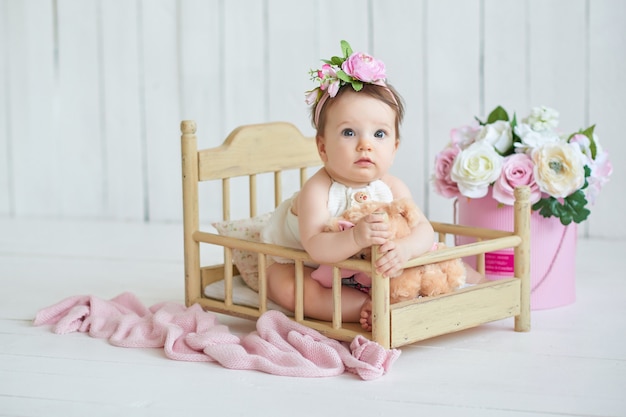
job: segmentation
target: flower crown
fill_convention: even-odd
[[[314,120],[314,124],[317,126],[320,111],[326,99],[335,97],[341,87],[345,85],[350,84],[355,91],[360,91],[363,87],[364,83],[373,84],[385,87],[386,76],[384,63],[367,54],[359,52],[354,52],[347,41],[341,40],[341,46],[343,57],[334,56],[329,60],[322,60],[324,63],[320,69],[310,71],[311,80],[319,83],[319,86],[306,92],[306,103],[310,105],[317,104]]]

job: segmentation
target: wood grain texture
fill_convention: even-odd
[[[302,93],[312,87],[307,71],[320,65],[320,59],[339,54],[339,39],[349,40],[355,49],[372,53],[386,62],[389,78],[406,100],[407,113],[393,173],[403,179],[427,215],[435,221],[453,221],[452,202],[434,193],[430,181],[434,156],[448,142],[450,129],[472,122],[499,104],[523,117],[531,106],[543,104],[559,109],[564,132],[595,124],[602,144],[616,159],[622,149],[620,115],[624,113],[625,7],[619,0],[557,0],[549,2],[530,0],[357,1],[342,2],[342,10],[350,10],[349,16],[333,12],[337,6],[330,0],[296,3],[284,0],[186,1],[83,1],[25,2],[2,0],[3,21],[0,79],[0,215],[154,221],[181,221],[177,128],[180,119],[198,120],[200,147],[216,146],[237,125],[274,121],[292,122],[307,136],[314,136]],[[626,177],[620,164],[614,163],[615,173],[581,229],[582,236],[625,237],[626,225],[612,225],[609,219],[617,217]],[[232,194],[247,200],[244,182],[232,184]],[[274,178],[258,176],[258,190],[270,190]],[[299,179],[288,175],[281,179],[295,191]],[[207,183],[199,197],[202,202],[216,190]],[[208,222],[220,215],[210,210],[202,214]],[[273,204],[263,202],[258,210],[270,210]]]

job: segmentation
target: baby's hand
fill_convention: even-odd
[[[351,229],[354,237],[355,242],[361,249],[369,247],[373,245],[381,245],[387,242],[391,235],[389,229],[387,214],[385,213],[372,213],[359,220],[355,227]]]
[[[381,257],[377,260],[376,265],[377,271],[385,277],[392,278],[401,274],[403,270],[403,266],[409,261],[409,252],[405,245],[397,244],[392,240],[387,240],[380,248]]]

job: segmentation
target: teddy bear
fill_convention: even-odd
[[[451,292],[465,283],[466,271],[461,258],[404,269],[401,275],[390,279],[390,304],[415,299],[419,296],[433,296]],[[390,228],[393,238],[400,238],[408,235],[412,227],[416,224],[418,216],[418,209],[409,198],[393,200],[389,203],[365,201],[346,210],[340,217],[331,219],[326,230],[331,231],[340,231],[353,226],[362,218],[371,213],[378,212],[385,214],[390,224]],[[325,265],[321,265],[311,276],[326,287],[332,287],[332,267]],[[341,278],[354,276],[355,281],[364,286],[371,286],[371,279],[366,273],[341,268]],[[370,259],[372,250],[368,248],[355,256],[364,259]],[[445,244],[440,242],[433,245],[433,250],[445,249]]]

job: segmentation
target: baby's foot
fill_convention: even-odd
[[[363,303],[362,308],[360,314],[360,323],[362,328],[367,331],[372,331],[371,318],[372,308],[371,299],[367,298],[365,302]]]

